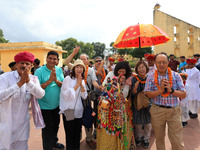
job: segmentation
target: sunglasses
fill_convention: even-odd
[[[103,60],[97,60],[94,62],[98,63],[96,62],[101,62]]]

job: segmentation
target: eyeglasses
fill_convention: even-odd
[[[157,62],[155,63],[160,65],[163,64],[164,65],[168,63],[169,62],[163,61],[165,62]]]
[[[103,60],[97,60],[94,62],[98,63],[96,62],[101,62]]]

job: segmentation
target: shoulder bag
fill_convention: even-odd
[[[139,110],[143,108],[147,108],[148,107],[150,103],[150,99],[144,94],[144,91],[137,93],[137,95],[135,95],[134,101],[134,105],[135,109],[139,111]],[[141,87],[140,88],[141,90]]]

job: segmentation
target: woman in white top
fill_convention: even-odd
[[[69,150],[79,150],[80,148],[80,141],[81,125],[80,121],[82,117],[83,113],[83,107],[81,97],[86,100],[87,94],[85,83],[83,79],[84,79],[85,66],[83,62],[84,61],[77,59],[71,69],[72,71],[70,75],[65,78],[62,84],[60,95],[60,113],[64,114],[65,110],[70,109],[74,109],[74,116],[75,120],[67,121],[65,116],[63,114],[63,120],[66,137],[66,149]]]

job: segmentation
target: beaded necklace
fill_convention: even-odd
[[[89,68],[87,64],[86,68],[84,81],[85,81],[85,85],[87,81],[86,80],[87,80],[88,68]]]
[[[154,81],[158,89],[161,89],[160,85],[159,87],[158,78],[158,72],[156,69],[155,72]],[[167,70],[168,68],[168,73],[169,79],[170,87],[172,87],[172,78],[173,80],[172,76],[172,72],[170,68],[168,66]],[[160,94],[164,97],[167,97],[171,94],[168,92],[166,93],[165,93]]]

